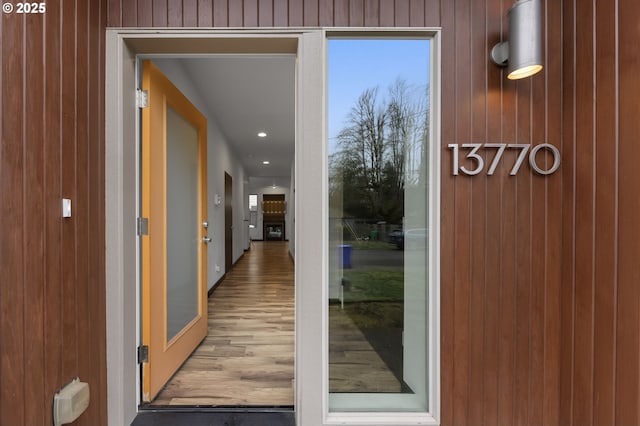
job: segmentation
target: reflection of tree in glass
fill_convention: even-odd
[[[429,105],[428,87],[412,87],[404,80],[398,79],[389,86],[386,99],[378,100],[378,87],[365,90],[359,97],[348,116],[344,127],[339,133],[337,151],[330,156],[330,200],[333,205],[342,205],[345,217],[349,216],[398,223],[402,223],[405,186],[422,183],[426,177],[421,174],[429,128]]]

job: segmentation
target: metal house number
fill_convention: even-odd
[[[514,149],[519,150],[517,158],[509,174],[516,176],[528,154],[529,163],[532,169],[537,173],[541,175],[549,175],[555,172],[560,166],[561,158],[559,150],[554,146],[547,143],[536,145],[531,150],[531,144],[520,144],[488,143],[484,144],[476,143],[468,143],[464,144],[449,144],[447,147],[453,150],[452,161],[453,175],[457,175],[461,172],[467,175],[476,175],[482,172],[485,167],[485,163],[484,159],[478,152],[481,148],[497,150],[492,160],[486,175],[493,175],[506,149]],[[538,152],[543,149],[550,151],[553,156],[553,165],[547,170],[542,169],[537,163],[536,157]],[[464,166],[459,166],[460,147],[470,150],[465,157],[474,163],[475,168],[468,169]]]

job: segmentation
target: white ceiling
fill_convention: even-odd
[[[290,176],[294,154],[295,118],[295,55],[225,55],[223,56],[187,58],[182,60],[186,70],[206,103],[210,113],[215,117],[219,128],[244,166],[248,177],[263,177]],[[267,138],[261,138],[256,135],[261,131],[267,132]],[[269,160],[269,165],[262,165],[263,160]]]

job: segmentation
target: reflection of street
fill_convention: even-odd
[[[401,271],[404,263],[404,256],[403,251],[395,249],[384,249],[360,250],[352,250],[351,259],[351,263],[352,269],[382,270],[395,271]]]

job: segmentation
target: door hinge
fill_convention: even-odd
[[[137,231],[137,235],[140,236],[144,236],[148,235],[148,218],[140,217],[138,217],[137,220],[137,227],[136,225]]]
[[[147,345],[142,345],[137,348],[137,358],[138,364],[146,363],[148,362],[149,348]]]
[[[139,108],[144,108],[148,107],[148,91],[146,90],[137,89],[136,92],[136,106]]]

